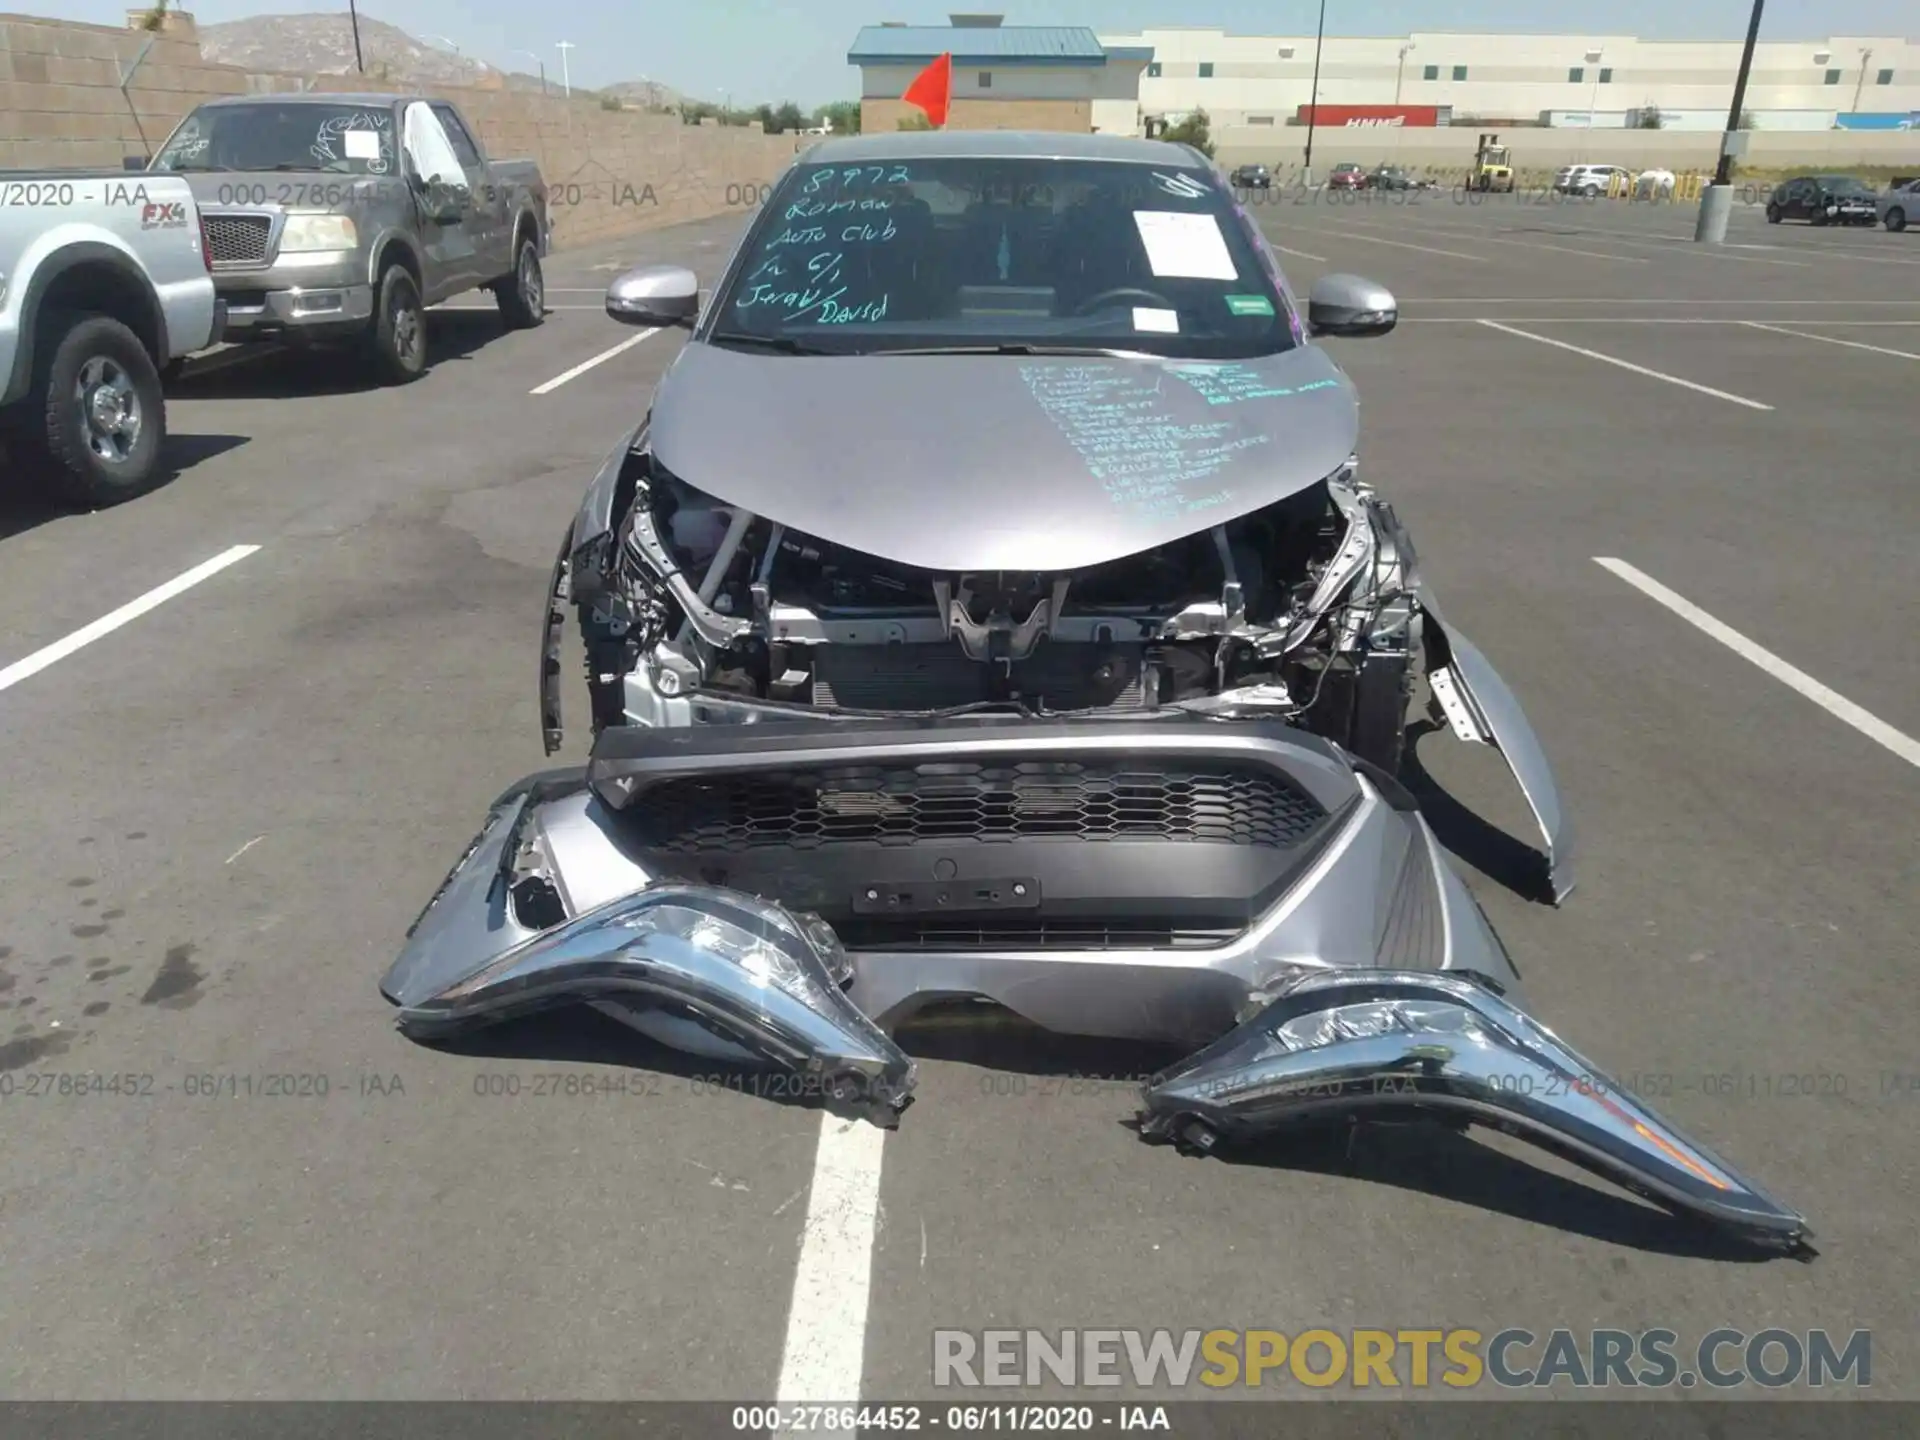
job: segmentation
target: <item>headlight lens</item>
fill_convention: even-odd
[[[350,250],[357,246],[357,229],[352,220],[346,216],[326,214],[304,214],[287,217],[279,245],[282,252],[304,252]]]

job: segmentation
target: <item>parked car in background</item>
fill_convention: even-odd
[[[1772,224],[1787,219],[1804,219],[1817,226],[1832,224],[1874,224],[1880,219],[1876,193],[1856,177],[1841,175],[1809,175],[1789,179],[1776,188],[1767,205],[1766,218]]]
[[[191,188],[183,179],[80,171],[0,172],[0,441],[7,449],[7,472],[28,475],[63,502],[91,510],[141,494],[159,480],[166,425],[162,373],[172,362],[219,342],[224,318],[209,270],[207,240]]]
[[[1907,226],[1910,218],[1920,217],[1920,178],[1892,184],[1878,199],[1876,208],[1878,217],[1888,231],[1902,232]]]
[[[1413,183],[1407,172],[1400,168],[1383,164],[1368,173],[1365,178],[1365,188],[1382,190],[1399,191],[1414,188]]]
[[[356,343],[379,378],[394,384],[414,380],[427,368],[426,309],[461,293],[491,289],[509,326],[522,329],[540,324],[545,314],[542,269],[550,238],[546,187],[535,162],[491,160],[455,105],[423,96],[316,94],[240,95],[203,104],[188,115],[151,160],[129,160],[129,166],[184,177],[205,216],[215,285],[228,304],[230,339]]]
[[[1259,164],[1246,164],[1236,168],[1229,177],[1231,186],[1237,189],[1258,189],[1265,190],[1271,188],[1272,179],[1269,167]]]
[[[1595,198],[1618,187],[1631,194],[1634,177],[1632,172],[1623,167],[1609,164],[1582,164],[1562,168],[1557,172],[1551,188],[1556,192],[1587,198]]]
[[[1360,165],[1352,163],[1343,163],[1335,166],[1328,176],[1327,185],[1329,189],[1340,190],[1359,190],[1366,187],[1366,173]]]

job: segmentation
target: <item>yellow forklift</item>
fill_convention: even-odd
[[[1468,177],[1469,190],[1510,193],[1514,190],[1515,180],[1509,148],[1500,144],[1498,134],[1480,133],[1473,165]]]

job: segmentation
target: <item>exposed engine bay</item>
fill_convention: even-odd
[[[637,450],[623,469],[617,531],[601,565],[575,569],[571,595],[579,607],[596,729],[612,724],[681,725],[716,715],[697,701],[769,703],[852,717],[934,716],[987,710],[1035,716],[1135,715],[1171,709],[1230,718],[1284,718],[1391,772],[1397,768],[1422,632],[1411,545],[1392,509],[1357,480],[1353,462],[1318,485],[1163,547],[1068,574],[941,573],[918,570],[790,530],[695,490]]]

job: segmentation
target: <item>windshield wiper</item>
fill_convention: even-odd
[[[1109,347],[1018,342],[991,344],[896,348],[889,348],[876,353],[906,356],[957,355],[1090,356],[1112,358],[1155,358],[1148,352]]]
[[[157,167],[159,173],[234,173],[235,167],[227,165],[198,164],[188,163],[173,164],[162,162]]]
[[[817,356],[832,354],[836,352],[806,345],[787,336],[772,336],[743,332],[726,331],[712,334],[709,338],[710,343],[742,345],[774,350],[787,354]]]

